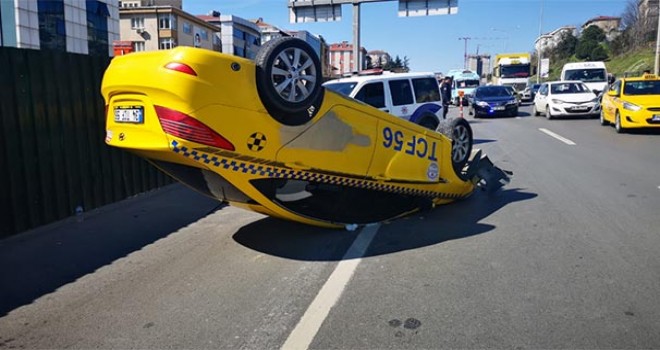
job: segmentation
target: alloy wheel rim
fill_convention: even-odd
[[[454,130],[453,136],[454,136],[452,151],[452,160],[457,163],[463,161],[467,155],[468,150],[469,146],[469,133],[466,127],[462,125],[458,125]]]
[[[615,118],[615,126],[616,130],[620,130],[621,128],[620,116],[617,114]]]
[[[290,48],[282,51],[275,59],[271,67],[271,80],[276,91],[281,98],[289,102],[298,103],[308,98],[312,94],[317,83],[316,69],[312,57],[305,51],[299,48]]]

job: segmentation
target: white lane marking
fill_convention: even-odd
[[[339,299],[344,290],[354,273],[363,256],[381,225],[366,226],[360,233],[330,276],[308,308],[281,348],[286,350],[293,349],[307,349],[313,340],[324,321],[332,308]]]
[[[543,128],[539,128],[539,132],[540,131],[556,139],[569,145],[576,145],[576,143],[553,132],[547,129]]]

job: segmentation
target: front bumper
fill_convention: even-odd
[[[621,109],[621,115],[622,119],[621,122],[623,127],[628,128],[660,128],[660,107],[657,111],[653,111],[648,109],[644,109],[636,112]]]
[[[514,112],[517,111],[518,107],[517,103],[512,104],[508,104],[502,105],[490,104],[489,106],[485,106],[473,105],[474,113],[479,115],[490,116],[509,115]]]
[[[575,104],[573,103],[553,104],[550,106],[553,116],[589,116],[601,114],[600,113],[601,108],[599,103],[590,102],[590,103]]]

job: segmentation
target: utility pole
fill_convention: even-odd
[[[464,47],[465,45],[464,52],[464,69],[467,69],[467,42],[473,38],[469,37],[461,37],[457,39],[460,40],[464,40]]]

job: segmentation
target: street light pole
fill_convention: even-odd
[[[656,43],[656,50],[655,59],[654,74],[659,75],[660,73],[660,0],[658,0],[657,19],[658,25]]]
[[[544,0],[541,0],[541,5],[539,23],[539,39],[538,43],[539,45],[537,55],[537,66],[536,83],[538,84],[540,83],[541,67],[541,53],[542,55],[541,46],[541,41],[540,39],[542,35],[542,28],[543,10]]]
[[[360,3],[353,3],[353,34],[354,38],[353,43],[353,56],[355,71],[359,73],[362,69],[362,61],[360,55],[361,52],[360,47]]]

